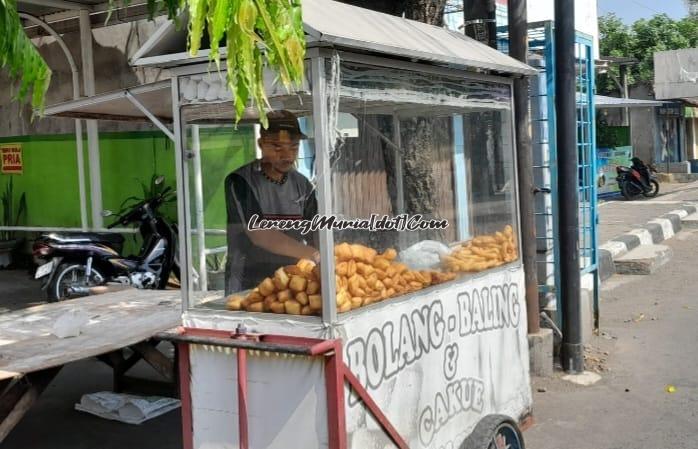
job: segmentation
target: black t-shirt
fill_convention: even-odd
[[[286,181],[280,185],[267,179],[256,161],[240,168],[226,177],[225,184],[227,219],[228,256],[226,266],[226,294],[255,287],[266,277],[271,276],[278,267],[295,263],[296,260],[267,251],[254,245],[246,234],[245,230],[251,217],[255,214],[266,220],[310,220],[317,214],[317,202],[313,186],[304,176],[294,170],[288,173]],[[302,235],[299,231],[282,231],[287,235],[299,241],[303,241],[317,248],[315,236],[311,234]]]

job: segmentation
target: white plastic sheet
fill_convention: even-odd
[[[180,407],[180,401],[176,399],[163,397],[153,396],[146,397],[102,391],[83,395],[80,402],[75,405],[75,409],[81,411],[89,413],[106,419],[115,420],[130,424],[140,424],[145,421],[156,417]]]
[[[407,265],[411,270],[418,270],[435,269],[441,264],[441,256],[448,255],[451,251],[449,247],[440,242],[431,240],[423,240],[400,252],[399,256],[401,261]]]
[[[55,322],[52,328],[52,334],[59,338],[78,337],[82,330],[90,321],[90,316],[81,309],[73,308],[58,317]]]

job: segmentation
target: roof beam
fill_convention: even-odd
[[[78,16],[76,12],[72,11],[62,11],[49,14],[44,17],[44,20],[48,23],[52,23],[77,18]],[[121,9],[128,9],[147,5],[147,1],[139,0],[126,1],[124,0],[115,0],[112,6],[114,12]],[[110,8],[109,2],[105,1],[91,6],[90,11],[94,14],[102,12],[107,12]],[[31,1],[41,2],[44,0],[19,0],[20,3],[24,2],[28,3]],[[60,2],[64,0],[56,0]]]
[[[40,6],[65,10],[78,10],[85,9],[90,10],[93,8],[89,5],[79,3],[66,0],[21,0],[17,3],[23,3],[31,5]]]
[[[93,6],[90,12],[90,19],[93,29],[135,21],[148,18],[147,3],[144,3],[139,0],[135,0],[127,6],[118,6],[122,4],[118,0],[109,22],[105,23],[108,11],[105,7],[106,3]],[[78,11],[72,10],[67,10],[46,15],[42,18],[54,28],[59,34],[61,34],[79,31],[78,20]],[[31,39],[42,34],[41,29],[31,24],[25,24],[25,31]],[[165,14],[162,10],[156,16]]]

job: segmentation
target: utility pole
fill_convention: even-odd
[[[538,284],[536,267],[536,239],[533,164],[533,153],[531,141],[530,113],[529,104],[529,79],[525,77],[514,79],[514,98],[519,195],[519,207],[521,219],[522,253],[522,259],[524,267],[528,326],[528,334],[537,334],[540,330]],[[508,7],[509,56],[526,63],[528,51],[527,0],[509,0]]]
[[[621,80],[622,97],[626,99],[629,98],[628,79],[628,68],[629,68],[627,64],[619,64],[619,72]],[[623,120],[622,122],[623,126],[629,126],[629,108],[625,107],[623,111]]]
[[[580,373],[584,371],[584,364],[581,325],[580,272],[579,255],[578,155],[576,137],[576,90],[575,67],[575,31],[574,0],[555,0],[555,48],[556,106],[559,194],[560,263],[561,279],[560,293],[562,300],[563,334],[561,357],[563,369],[569,373]]]
[[[497,49],[496,24],[496,0],[464,0],[464,5],[463,9],[464,17],[464,31],[466,35],[493,48]]]

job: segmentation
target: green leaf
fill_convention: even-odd
[[[188,47],[190,54],[197,55],[206,28],[211,45],[210,58],[220,71],[220,43],[225,42],[228,48],[226,84],[233,94],[237,123],[250,102],[258,108],[263,126],[267,127],[265,110],[270,109],[264,87],[264,69],[268,68],[277,72],[281,81],[288,91],[302,83],[304,75],[305,41],[300,0],[163,0],[161,5],[158,0],[147,0],[147,7],[150,20],[160,10],[166,11],[169,18],[178,23],[181,10],[189,10]],[[35,110],[42,112],[51,76],[50,70],[24,32],[16,10],[16,0],[0,0],[0,30],[5,30],[0,36],[0,66],[6,69],[11,79],[18,83],[16,98],[21,101],[25,101],[31,92],[31,103]],[[114,1],[109,0],[110,13],[115,6]]]
[[[19,84],[16,96],[16,100],[25,102],[31,90],[31,106],[41,114],[45,103],[45,95],[50,82],[51,72],[31,41],[25,33],[21,22],[17,13],[15,0],[1,0],[0,5],[0,59],[0,67],[5,68],[11,79]]]

